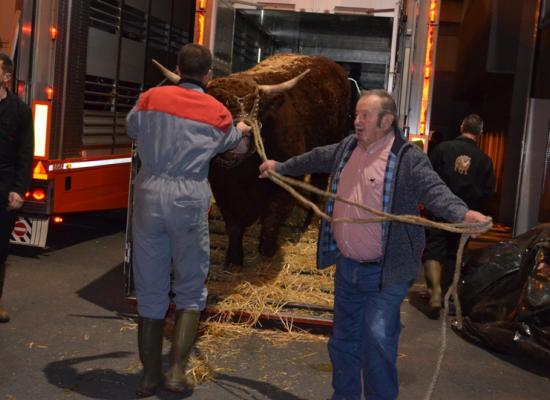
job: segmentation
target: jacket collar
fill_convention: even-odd
[[[207,92],[207,89],[205,85],[200,81],[195,79],[189,78],[182,78],[177,85],[188,88],[193,88],[193,86],[198,86],[203,92]]]
[[[467,143],[476,144],[476,141],[468,137],[464,136],[461,135],[461,136],[456,137],[455,140],[459,140]]]
[[[393,134],[395,135],[395,139],[391,149],[390,151],[394,154],[397,155],[402,147],[408,142],[404,140],[402,132],[399,128],[395,127],[394,130]]]

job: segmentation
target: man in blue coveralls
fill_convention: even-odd
[[[241,122],[235,128],[230,112],[220,103],[205,92],[205,86],[211,76],[212,55],[207,48],[196,44],[187,44],[178,53],[178,72],[182,79],[178,85],[153,88],[143,93],[127,118],[128,135],[137,140],[137,150],[142,164],[135,183],[133,225],[133,266],[139,316],[138,339],[139,352],[144,374],[136,394],[141,397],[152,396],[163,380],[161,365],[163,323],[169,304],[171,261],[175,266],[175,281],[172,289],[175,294],[176,313],[173,342],[170,358],[171,365],[164,382],[165,388],[179,393],[193,388],[185,373],[185,367],[196,335],[200,313],[205,307],[207,292],[205,281],[209,267],[209,232],[207,216],[212,192],[207,179],[210,160],[216,155],[236,147],[244,134],[249,134],[251,128]]]

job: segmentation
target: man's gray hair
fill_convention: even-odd
[[[381,101],[381,108],[380,112],[378,116],[378,125],[380,125],[382,117],[387,114],[390,114],[394,117],[392,126],[397,128],[397,107],[394,99],[387,91],[379,89],[372,90],[367,90],[362,93],[361,98],[372,96],[377,96]]]

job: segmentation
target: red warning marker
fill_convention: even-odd
[[[27,232],[27,228],[26,224],[20,221],[17,221],[15,225],[13,230],[13,234],[19,237],[20,237],[24,236]]]

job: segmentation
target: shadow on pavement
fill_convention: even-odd
[[[119,264],[98,278],[76,292],[80,297],[106,310],[114,312],[120,315],[136,314],[134,306],[127,301],[125,294],[125,278],[123,272],[122,264]]]
[[[79,371],[76,366],[83,363],[116,358],[123,358],[133,353],[125,352],[113,352],[105,354],[67,359],[53,362],[47,365],[44,369],[45,375],[49,383],[63,389],[68,395],[72,392],[77,393],[90,398],[112,400],[128,400],[136,398],[135,391],[139,382],[140,372],[136,374],[123,374],[110,369],[88,369],[84,371]],[[169,400],[186,398],[179,394],[175,394],[158,390],[156,398]],[[185,396],[189,397],[190,393]]]
[[[223,374],[217,374],[214,383],[237,399],[245,399],[256,398],[253,394],[260,394],[271,400],[305,400],[302,398],[294,395],[272,384],[245,378]]]
[[[132,353],[126,352],[113,352],[104,354],[56,361],[47,365],[43,371],[49,383],[62,389],[69,395],[73,392],[90,398],[110,400],[125,400],[136,399],[135,390],[139,382],[141,372],[134,374],[123,374],[110,369],[88,369],[81,371],[77,370],[77,365],[100,360],[123,358]],[[255,380],[223,374],[217,374],[213,384],[227,393],[220,398],[249,399],[256,399],[258,394],[272,400],[304,400],[272,384]],[[159,389],[154,398],[170,400],[189,398],[193,393],[178,394]]]

